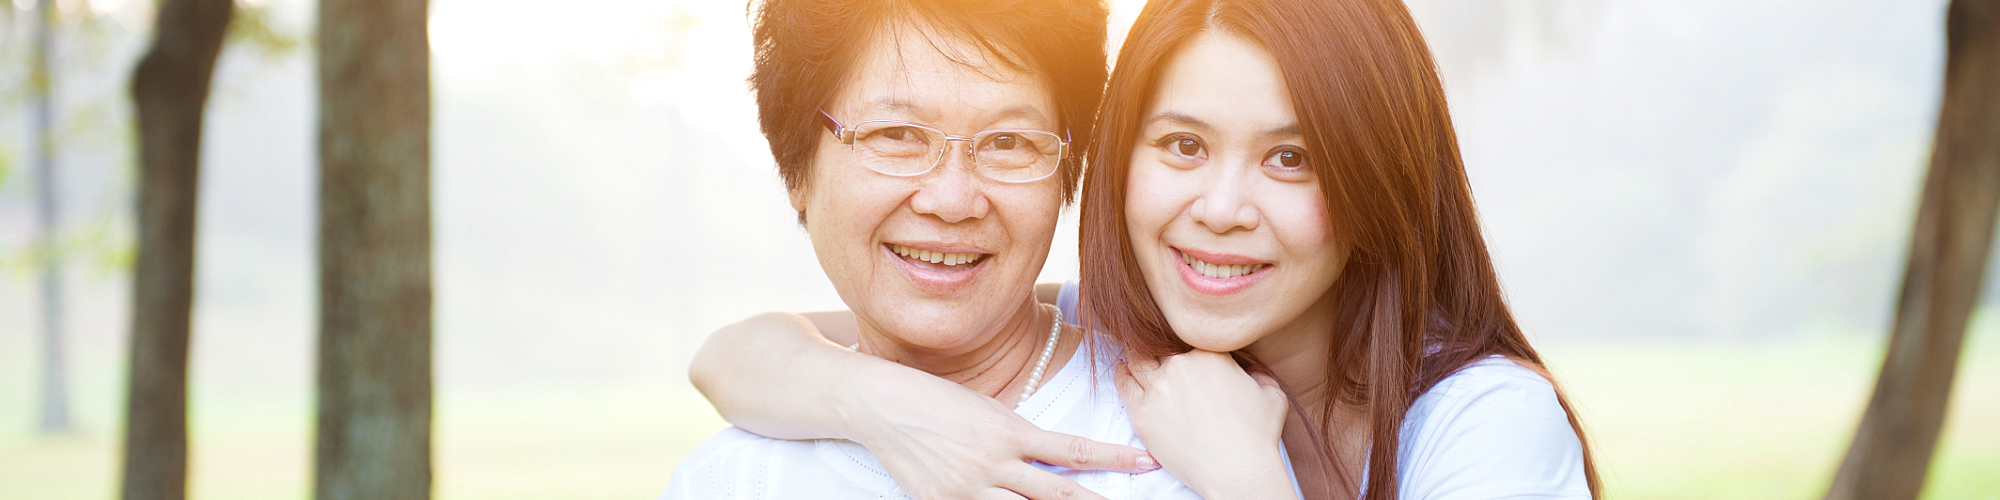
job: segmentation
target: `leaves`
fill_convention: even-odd
[[[236,0],[234,13],[224,40],[225,46],[243,46],[256,49],[260,54],[268,59],[275,59],[291,54],[302,46],[304,41],[302,36],[279,29],[275,23],[268,4],[263,2],[254,3]]]

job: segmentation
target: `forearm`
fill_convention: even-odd
[[[1239,463],[1232,467],[1218,467],[1205,473],[1184,473],[1168,463],[1166,468],[1206,500],[1290,500],[1299,498],[1289,473],[1284,466],[1282,460],[1257,460],[1255,465]],[[1213,474],[1226,468],[1236,470],[1221,474]]]
[[[730,423],[749,432],[778,439],[856,438],[843,409],[851,407],[842,397],[853,392],[847,385],[851,381],[887,376],[916,376],[924,373],[872,356],[856,353],[825,339],[805,316],[786,313],[766,313],[723,328],[708,337],[690,365],[689,376],[692,383]]]

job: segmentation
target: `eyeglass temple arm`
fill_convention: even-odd
[[[843,125],[822,110],[818,110],[819,120],[821,124],[830,132],[834,135],[837,141],[843,144],[852,144],[853,140],[853,135],[852,131],[846,130]]]

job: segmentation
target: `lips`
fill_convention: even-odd
[[[1187,249],[1172,248],[1168,250],[1181,260],[1182,265],[1176,266],[1184,282],[1195,291],[1210,295],[1229,295],[1243,290],[1261,280],[1273,265],[1269,263],[1246,257],[1226,254],[1215,254]]]
[[[908,243],[909,244],[885,243],[882,247],[905,277],[917,288],[935,293],[950,293],[961,289],[973,282],[992,255],[975,248],[946,244]]]
[[[943,252],[919,249],[892,243],[887,245],[892,252],[902,257],[913,259],[944,266],[975,265],[986,256],[986,254],[971,252]]]

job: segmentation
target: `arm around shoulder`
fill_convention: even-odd
[[[689,380],[733,426],[770,438],[789,439],[851,438],[837,414],[825,410],[842,408],[842,402],[837,400],[849,378],[859,373],[887,370],[913,370],[875,357],[856,353],[826,339],[809,316],[782,312],[761,314],[725,327],[710,335],[689,365]]]

